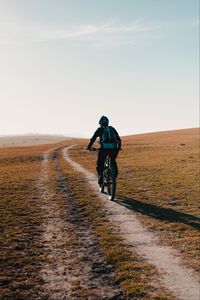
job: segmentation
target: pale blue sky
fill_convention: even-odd
[[[117,128],[121,135],[164,130],[194,127],[199,126],[198,119],[198,98],[199,88],[198,84],[199,46],[199,0],[0,0],[0,135],[32,132],[65,134],[74,133],[85,136],[90,136],[98,125],[99,118],[103,113],[109,117],[112,125]]]

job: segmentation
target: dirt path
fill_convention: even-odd
[[[45,283],[43,287],[45,294],[49,295],[48,299],[124,299],[121,291],[114,281],[114,272],[113,267],[105,262],[97,237],[90,228],[89,222],[82,212],[75,199],[71,196],[64,177],[57,162],[55,164],[55,169],[57,173],[57,191],[63,200],[62,204],[58,202],[58,197],[48,187],[49,176],[48,171],[49,155],[49,151],[44,154],[42,169],[42,178],[40,179],[39,186],[43,203],[43,209],[46,216],[46,222],[43,226],[43,241],[47,255],[47,259],[44,267],[42,270],[41,275]]]
[[[152,264],[156,267],[160,275],[158,280],[164,284],[166,288],[170,290],[174,294],[177,299],[186,300],[200,300],[200,284],[198,280],[195,276],[192,269],[186,268],[178,257],[175,250],[166,246],[159,246],[157,237],[142,226],[134,213],[121,206],[115,202],[108,201],[107,197],[102,194],[99,194],[107,210],[107,215],[110,220],[117,223],[119,225],[121,233],[128,243],[148,260]],[[67,150],[74,146],[65,148],[63,152],[64,157],[71,165],[76,170],[84,174],[89,183],[94,190],[98,191],[97,180],[96,176],[71,159]]]

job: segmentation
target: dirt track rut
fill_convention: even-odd
[[[41,272],[41,275],[45,283],[43,287],[45,293],[49,295],[48,299],[124,299],[121,291],[114,281],[114,271],[113,266],[106,263],[97,237],[90,227],[89,222],[74,198],[71,196],[70,191],[66,183],[65,178],[59,167],[56,156],[55,157],[55,168],[57,175],[57,190],[64,199],[64,207],[58,203],[56,194],[52,193],[48,186],[50,178],[48,173],[49,155],[49,151],[44,154],[42,169],[42,178],[40,179],[39,186],[43,203],[43,209],[46,216],[46,221],[43,225],[43,240],[47,255],[47,261]]]

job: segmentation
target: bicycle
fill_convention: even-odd
[[[113,201],[116,195],[116,172],[115,168],[111,163],[111,159],[109,155],[109,153],[106,158],[104,163],[103,178],[103,182],[101,186],[100,187],[100,192],[103,194],[106,187],[106,193],[109,199],[109,200]],[[101,149],[92,148],[92,151],[98,151]]]

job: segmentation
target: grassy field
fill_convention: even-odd
[[[128,247],[118,233],[118,229],[106,219],[102,205],[97,196],[88,186],[87,182],[79,172],[72,170],[62,156],[62,148],[71,144],[77,145],[69,151],[71,157],[90,171],[95,172],[96,153],[91,153],[86,150],[87,140],[76,139],[53,145],[41,145],[25,147],[0,148],[0,282],[0,299],[50,299],[49,292],[41,275],[41,271],[48,262],[49,258],[47,248],[42,238],[49,217],[42,208],[46,205],[42,199],[39,184],[42,173],[42,165],[46,151],[52,149],[49,156],[49,179],[47,189],[52,192],[53,198],[58,207],[62,210],[66,204],[65,199],[59,188],[60,184],[58,180],[58,166],[63,175],[70,194],[81,208],[83,214],[88,218],[92,228],[98,238],[107,263],[114,265],[116,284],[123,289],[126,299],[133,299],[139,297],[143,299],[174,299],[173,295],[166,291],[161,286],[156,289],[150,284],[151,279],[158,275],[156,269],[139,255],[130,251]],[[118,157],[119,173],[117,191],[117,196],[119,204],[136,213],[142,224],[159,237],[160,244],[169,245],[177,250],[185,265],[193,268],[198,273],[200,269],[199,247],[200,212],[199,204],[199,129],[193,129],[122,137],[122,149]],[[90,290],[79,290],[82,295],[85,300],[90,294]]]
[[[120,152],[118,159],[119,172],[117,197],[122,200],[120,203],[137,213],[140,219],[149,229],[157,233],[162,244],[170,245],[177,249],[179,254],[184,260],[185,263],[193,268],[198,272],[200,271],[199,246],[200,212],[199,189],[199,129],[189,129],[187,130],[182,130],[154,133],[123,137],[122,142],[123,151]],[[83,165],[89,170],[95,172],[95,168],[96,154],[85,150],[87,142],[83,143],[70,151],[72,157]]]
[[[0,248],[1,252],[0,261],[0,276],[1,298],[6,297],[14,298],[18,296],[23,297],[29,297],[37,295],[38,281],[37,274],[42,260],[41,251],[42,245],[38,242],[40,233],[38,229],[43,220],[43,216],[38,205],[38,201],[39,197],[36,186],[36,182],[40,172],[42,154],[44,147],[40,148],[32,148],[0,149],[0,193],[1,197],[0,204],[0,233]]]
[[[44,296],[40,288],[44,282],[39,274],[40,270],[46,259],[45,246],[41,241],[41,237],[43,232],[41,227],[45,219],[45,215],[42,209],[42,202],[38,187],[38,180],[41,176],[41,165],[43,158],[43,153],[51,146],[47,145],[42,146],[7,148],[0,148],[0,241],[0,299],[34,299]]]

